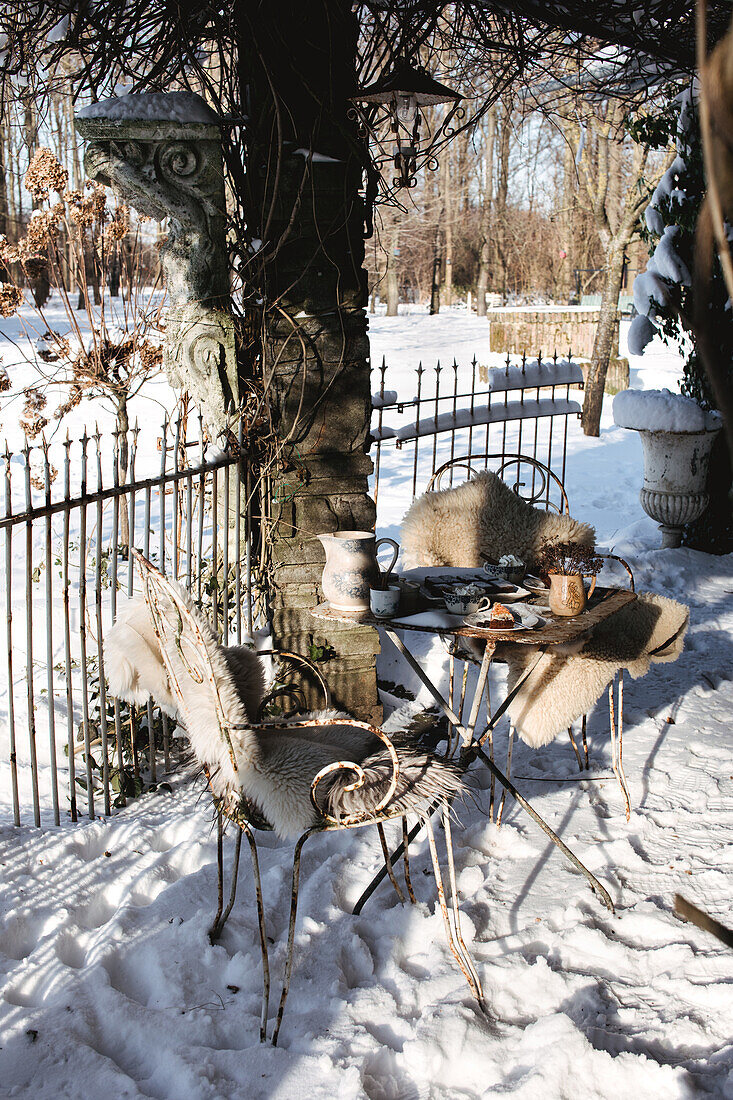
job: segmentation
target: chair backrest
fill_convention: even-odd
[[[554,511],[559,514],[569,515],[570,509],[566,491],[561,478],[548,467],[532,456],[501,453],[475,453],[451,459],[436,470],[427,486],[427,492],[436,491],[451,486],[457,481],[467,480],[486,470],[493,472],[519,496],[532,505],[548,511]]]
[[[329,709],[332,705],[331,693],[325,678],[315,663],[299,654],[282,650],[269,649],[258,651],[259,658],[271,658],[275,666],[272,678],[272,686],[263,700],[258,717],[260,720],[271,717],[288,718],[295,714],[312,710]]]
[[[212,631],[192,611],[183,595],[138,551],[132,550],[141,573],[143,595],[148,606],[168,677],[171,693],[176,701],[194,752],[204,767],[223,764],[221,749],[225,749],[230,776],[236,782],[238,766],[230,734],[231,728],[244,728],[248,717],[234,686],[231,675],[224,659],[218,656],[218,645]]]

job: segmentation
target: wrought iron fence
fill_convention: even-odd
[[[569,351],[562,359],[556,351],[551,358],[543,358],[541,351],[535,359],[509,355],[502,367],[480,366],[475,357],[467,367],[454,362],[448,367],[424,368],[421,362],[411,374],[390,367],[385,361],[372,372],[372,429],[374,468],[372,496],[378,499],[383,449],[388,446],[411,447],[411,491],[413,500],[444,461],[479,452],[503,458],[509,454],[525,454],[544,463],[564,481],[569,417],[579,417],[582,408],[570,391],[583,389],[583,373]],[[415,377],[414,394],[408,395],[405,378]]]
[[[116,615],[120,596],[133,596],[138,579],[128,547],[137,547],[163,571],[181,582],[206,609],[221,637],[238,643],[253,627],[251,476],[240,443],[225,453],[207,448],[201,418],[182,414],[172,421],[166,418],[160,430],[137,426],[128,433],[91,434],[57,443],[26,444],[16,455],[4,449],[4,514],[0,519],[0,559],[3,571],[7,653],[7,682],[4,700],[0,693],[0,729],[6,725],[0,770],[0,801],[12,802],[12,821],[59,824],[63,814],[75,822],[80,815],[108,814],[145,784],[155,785],[169,767],[174,746],[174,723],[150,705],[145,708],[129,707],[106,697],[103,636]]]

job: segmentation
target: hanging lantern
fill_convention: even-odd
[[[431,152],[440,137],[444,136],[462,98],[458,93],[436,81],[422,70],[401,62],[380,77],[374,84],[359,90],[351,101],[357,104],[376,105],[380,110],[370,120],[363,112],[359,112],[362,121],[373,138],[380,144],[379,132],[386,112],[389,118],[389,128],[396,141],[391,156],[397,173],[393,179],[394,187],[415,187],[419,159],[423,162],[431,160]],[[432,135],[429,142],[420,143],[421,108],[448,102],[452,105],[442,123]]]

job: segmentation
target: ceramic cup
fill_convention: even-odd
[[[488,578],[495,580],[504,580],[516,585],[520,585],[526,573],[526,568],[524,564],[517,565],[509,564],[497,564],[488,562],[484,562],[483,567],[483,571]]]
[[[399,586],[390,586],[385,589],[377,588],[370,588],[370,608],[375,617],[380,618],[388,618],[396,614],[399,608],[400,598],[401,592]]]
[[[399,584],[401,591],[401,605],[405,612],[414,612],[418,611],[420,604],[420,586],[418,582],[408,580],[400,579]]]
[[[474,586],[456,587],[456,588],[445,593],[444,600],[447,610],[452,613],[463,616],[485,610],[491,606],[491,599],[483,594]]]

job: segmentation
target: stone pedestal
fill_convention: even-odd
[[[176,389],[190,392],[200,409],[212,438],[226,427],[228,406],[238,400],[236,347],[231,313],[226,242],[226,211],[219,121],[202,99],[189,93],[128,95],[91,106],[74,119],[78,131],[87,143],[84,163],[88,177],[110,187],[134,209],[157,220],[168,218],[168,236],[160,251],[168,297],[167,326],[164,361],[168,377]],[[177,122],[182,113],[203,121]]]

